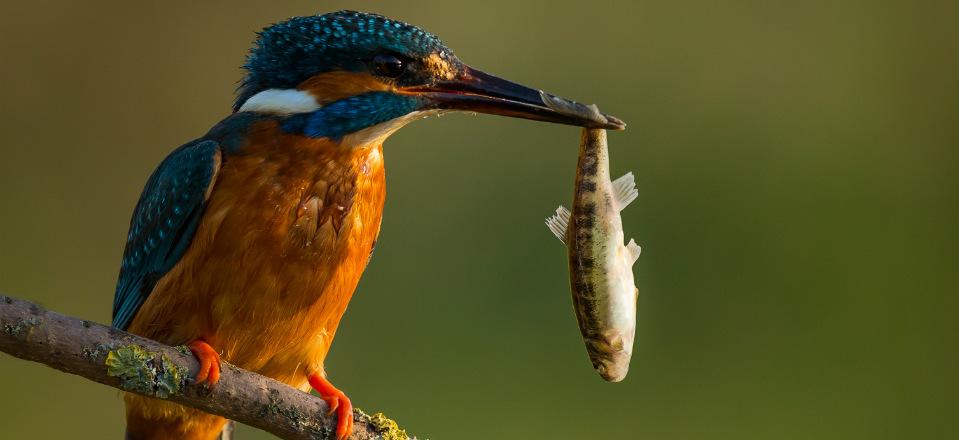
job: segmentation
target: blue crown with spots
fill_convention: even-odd
[[[368,68],[369,59],[381,52],[396,52],[416,59],[446,49],[439,38],[415,26],[378,15],[353,11],[340,11],[322,15],[303,17],[295,17],[268,27],[260,32],[244,66],[247,73],[240,87],[236,107],[257,92],[272,88],[293,88],[312,75],[336,70],[361,71]]]

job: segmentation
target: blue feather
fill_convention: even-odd
[[[133,214],[114,300],[113,313],[113,327],[126,329],[157,283],[181,258],[189,246],[201,219],[206,200],[206,194],[215,179],[217,155],[219,151],[218,143],[211,140],[197,140],[182,146],[170,154],[153,173],[147,183]]]
[[[378,15],[351,11],[339,11],[322,15],[303,17],[295,17],[273,25],[260,32],[244,66],[247,73],[240,86],[234,110],[238,110],[247,99],[260,91],[272,88],[285,89],[294,88],[309,77],[325,72],[341,70],[357,72],[369,70],[369,60],[377,53],[400,53],[412,59],[419,59],[433,53],[448,53],[452,63],[459,62],[437,37],[415,26]],[[414,83],[427,78],[409,78]]]
[[[327,137],[331,139],[338,139],[345,135],[409,114],[422,106],[422,101],[416,97],[401,95],[385,92],[371,92],[339,100],[322,107],[313,112],[286,117],[281,126],[285,132],[300,134],[314,138]]]

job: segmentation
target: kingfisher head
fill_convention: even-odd
[[[589,107],[490,75],[464,64],[437,37],[414,26],[378,15],[351,11],[342,11],[322,15],[293,18],[266,28],[260,33],[244,67],[246,71],[234,109],[238,112],[248,111],[284,115],[283,129],[315,137],[338,138],[372,128],[372,135],[381,139],[411,120],[441,111],[456,110],[494,114],[587,127],[624,129],[623,122]]]

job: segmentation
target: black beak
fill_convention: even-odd
[[[424,98],[432,108],[478,112],[592,128],[619,130],[625,129],[625,122],[615,117],[602,113],[594,106],[588,106],[520,85],[465,66],[463,70],[455,79],[440,82],[424,87],[412,87],[401,89],[401,93],[413,94]]]

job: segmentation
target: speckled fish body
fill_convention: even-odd
[[[614,181],[610,181],[606,131],[599,129],[583,129],[579,156],[572,212],[561,205],[554,215],[546,220],[547,225],[554,234],[567,245],[571,286],[574,309],[590,360],[597,371],[606,381],[619,382],[627,375],[634,339],[638,290],[635,286],[632,268],[640,253],[640,247],[632,240],[625,244],[620,212],[639,195],[631,172]]]

